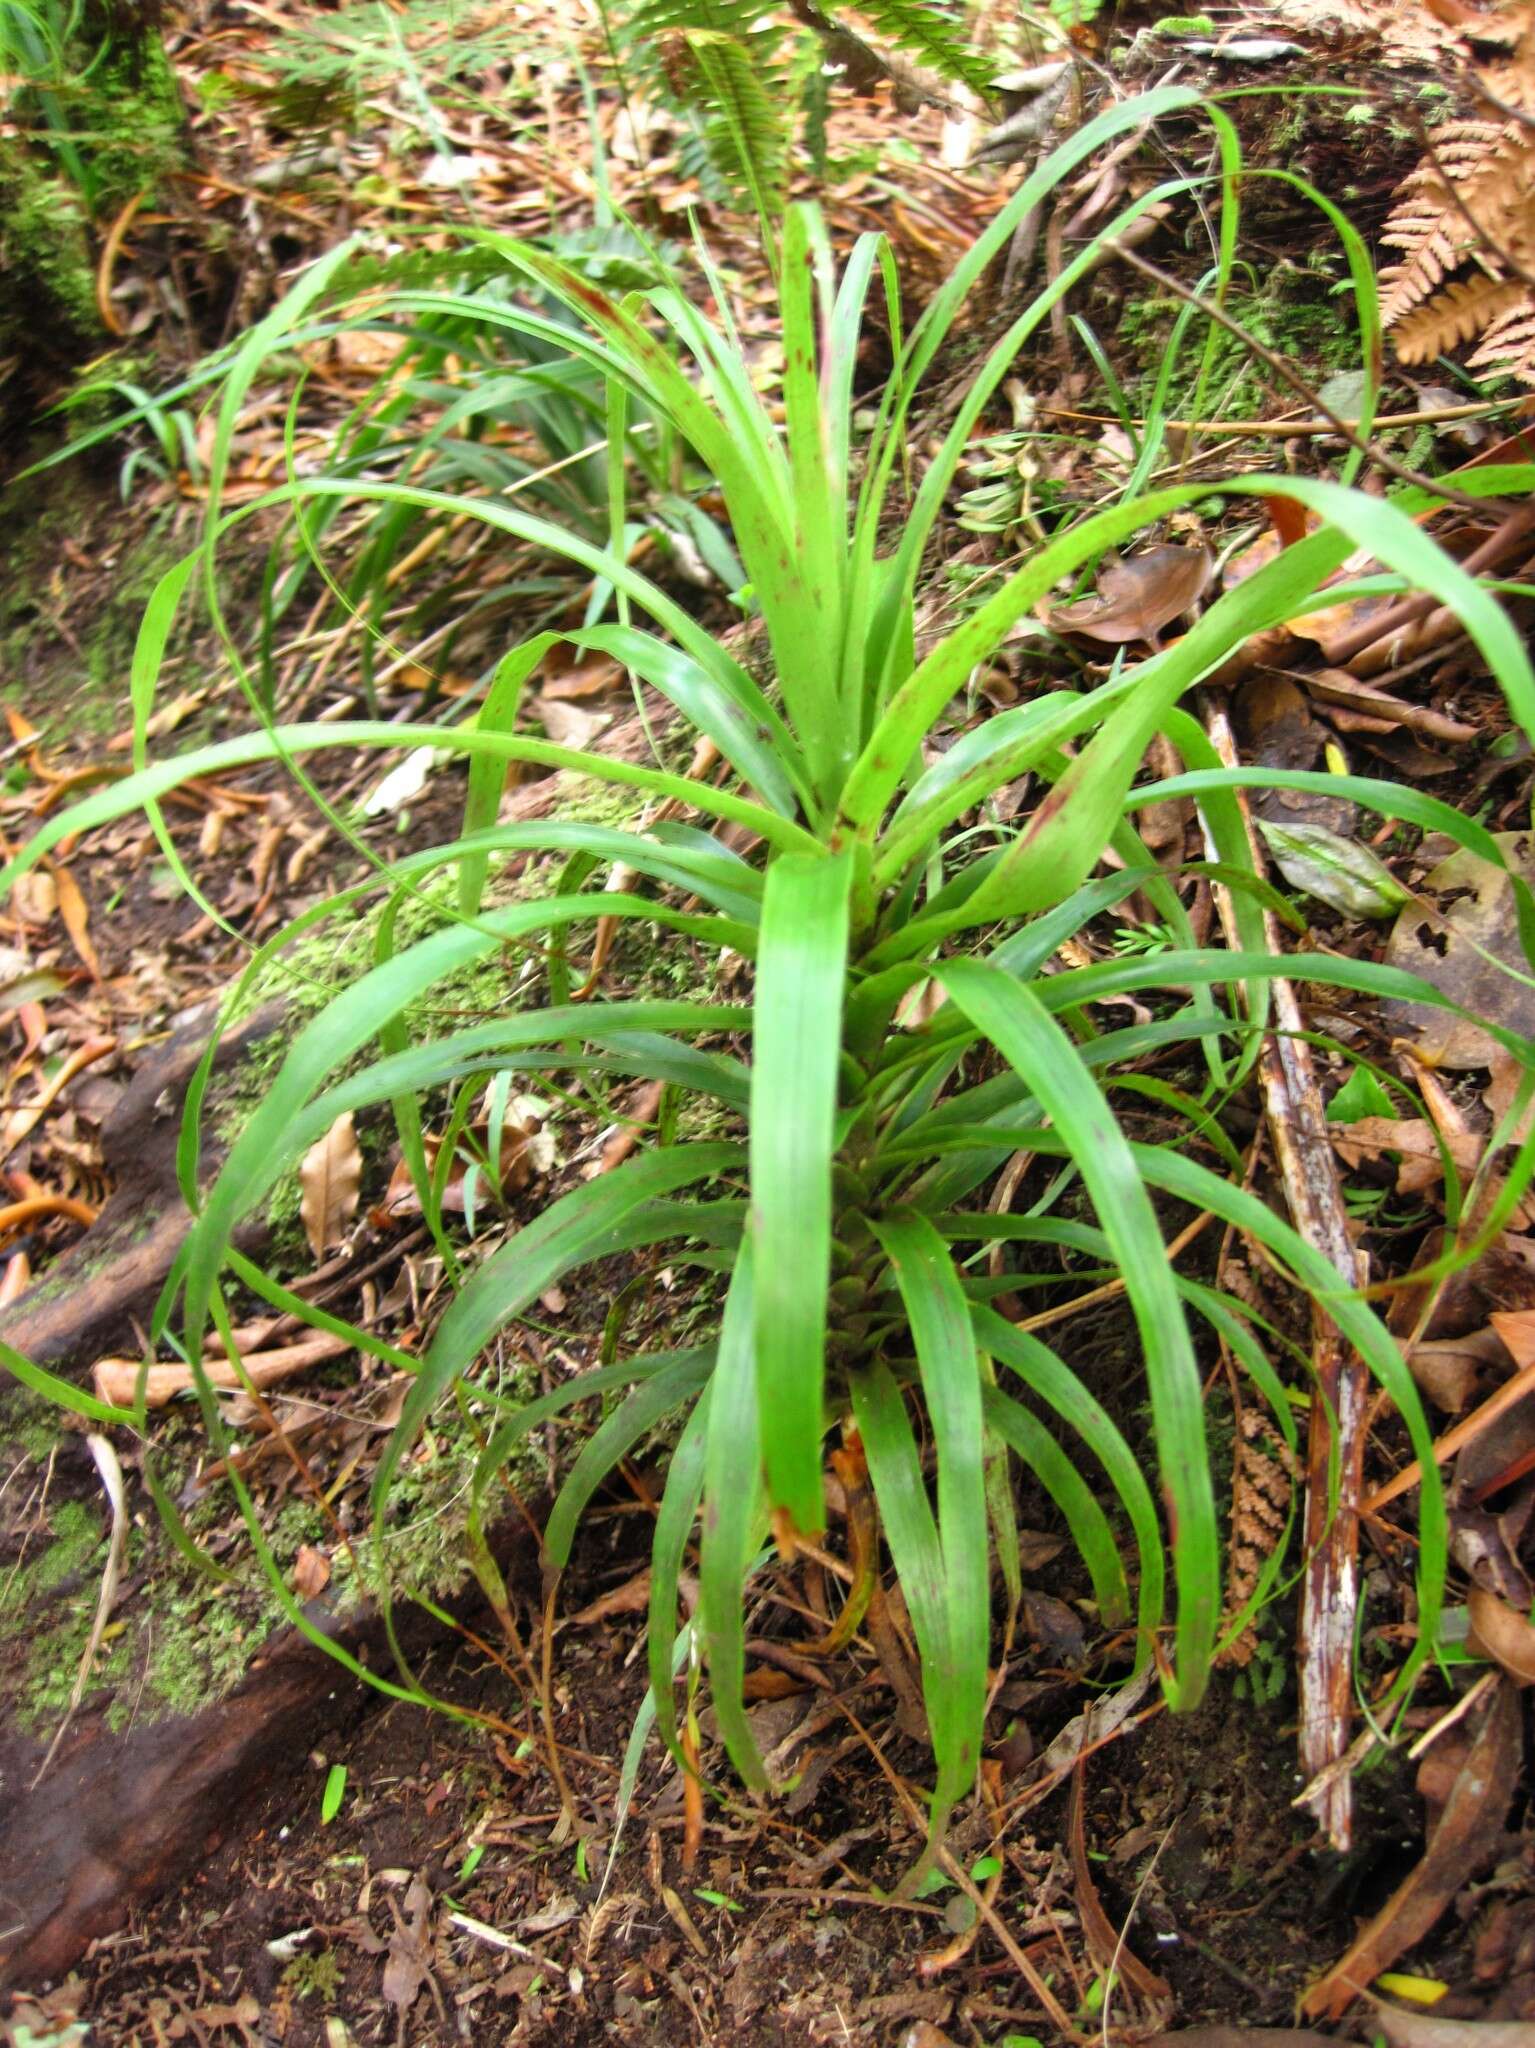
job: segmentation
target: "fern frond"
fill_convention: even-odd
[[[510,275],[505,257],[495,248],[456,248],[446,252],[439,249],[411,249],[382,256],[362,251],[347,260],[335,275],[334,294],[339,299],[386,288],[391,291],[450,289],[461,291]]]
[[[1493,321],[1528,303],[1528,290],[1521,280],[1502,280],[1482,275],[1452,284],[1406,317],[1394,331],[1393,344],[1399,360],[1408,365],[1425,363],[1487,329]]]
[[[1465,235],[1457,237],[1441,212],[1428,218],[1400,222],[1395,232],[1384,233],[1381,239],[1405,251],[1404,260],[1381,271],[1382,320],[1391,329],[1439,288],[1446,276],[1463,260],[1468,244]]]
[[[706,119],[706,138],[717,169],[728,180],[743,184],[763,221],[776,220],[783,211],[787,190],[788,128],[782,101],[770,89],[771,70],[763,37],[744,38],[695,29],[684,36],[696,67]]]
[[[1535,385],[1535,304],[1526,288],[1515,303],[1489,323],[1475,351],[1468,359],[1468,368],[1496,374],[1512,374],[1527,385]]]
[[[981,95],[990,92],[995,75],[993,66],[967,37],[960,23],[933,0],[857,0],[858,12],[875,30],[880,39],[910,53],[924,67],[947,79],[962,83]]]
[[[701,33],[719,37],[750,38],[772,8],[772,0],[640,0],[626,19],[625,40],[639,45],[667,36]]]

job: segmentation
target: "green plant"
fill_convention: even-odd
[[[81,10],[78,0],[67,6],[59,0],[0,0],[0,63],[12,95],[12,110],[24,119],[31,115],[55,150],[60,164],[80,191],[89,193],[91,181],[84,157],[77,146],[63,104],[70,80],[69,46],[79,30]]]
[[[766,0],[599,0],[611,60],[626,91],[633,78],[698,120],[707,158],[717,176],[767,223],[780,217],[799,115],[818,171],[824,159],[828,77],[834,76],[859,92],[888,77],[897,92],[920,101],[956,81],[983,95],[993,84],[993,64],[967,36],[962,20],[937,0],[862,0],[857,13],[884,48],[872,45],[816,0],[792,0],[793,26]]]
[[[9,132],[0,151],[0,171],[8,158],[32,144],[65,179],[89,211],[121,201],[136,189],[151,185],[176,157],[180,108],[153,19],[91,4],[91,0],[0,0],[0,69],[8,90]]]
[[[299,473],[249,507],[223,504],[235,424],[253,379],[345,275],[347,248],[321,261],[229,360],[210,461],[208,535],[151,600],[133,668],[137,774],[50,820],[0,877],[6,885],[63,836],[145,805],[188,778],[275,756],[323,803],[301,764],[315,749],[431,746],[469,763],[462,835],[311,909],[253,957],[254,981],[297,935],[382,890],[376,964],[306,1024],[208,1189],[196,1185],[201,1077],[189,1096],[182,1180],[198,1219],[155,1316],[160,1331],[175,1311],[194,1364],[233,1284],[336,1327],[233,1248],[235,1225],[339,1114],[387,1102],[456,1292],[419,1360],[366,1329],[348,1335],[414,1378],[373,1487],[379,1525],[427,1418],[446,1400],[487,1421],[473,1484],[470,1559],[509,1628],[511,1610],[484,1538],[503,1463],[527,1432],[587,1399],[621,1393],[577,1453],[545,1529],[550,1562],[564,1565],[580,1515],[617,1461],[668,1417],[682,1418],[655,1530],[649,1638],[654,1721],[677,1747],[674,1681],[697,1673],[676,1609],[684,1551],[701,1526],[697,1637],[725,1747],[750,1786],[766,1782],[743,1703],[742,1586],[764,1558],[823,1528],[826,1433],[839,1424],[850,1499],[864,1467],[917,1637],[936,1764],[934,1831],[976,1771],[986,1691],[992,1537],[1009,1572],[1009,1494],[989,1481],[1009,1450],[1030,1465],[1075,1537],[1104,1623],[1126,1629],[1178,1708],[1200,1699],[1220,1632],[1221,1562],[1193,1326],[1207,1323],[1230,1346],[1293,1445],[1291,1401],[1244,1309],[1169,1265],[1158,1200],[1212,1211],[1318,1298],[1397,1404],[1422,1464],[1417,1641],[1395,1680],[1399,1697],[1434,1648],[1447,1553],[1442,1492],[1416,1390],[1383,1323],[1265,1203],[1190,1153],[1208,1141],[1218,1167],[1235,1156],[1200,1108],[1184,1143],[1133,1144],[1111,1111],[1107,1090],[1162,1047],[1187,1046],[1218,1096],[1257,1056],[1272,958],[1235,789],[1244,782],[1333,789],[1380,813],[1444,832],[1503,867],[1497,843],[1442,802],[1368,779],[1224,769],[1181,699],[1253,633],[1344,593],[1320,587],[1356,548],[1458,612],[1526,730],[1535,733],[1535,672],[1506,614],[1409,516],[1424,507],[1301,477],[1240,478],[1230,492],[1293,498],[1325,523],[1218,599],[1182,639],[1081,692],[1056,688],[988,719],[925,764],[923,742],[1006,632],[1063,579],[1202,496],[1199,482],[1124,496],[1064,526],[920,660],[913,625],[923,555],[971,434],[1026,339],[1100,252],[1086,247],[995,343],[914,490],[903,465],[912,398],[966,294],[1038,199],[1115,136],[1201,104],[1193,90],[1170,87],[1107,111],[1060,146],[1001,211],[902,343],[867,446],[854,454],[855,361],[866,294],[878,278],[900,337],[895,271],[880,238],[860,239],[839,276],[817,214],[790,211],[780,254],[784,425],[774,424],[715,289],[718,325],[666,277],[618,297],[538,247],[482,232],[465,239],[522,287],[495,314],[514,332],[552,339],[546,300],[566,310],[559,342],[604,381],[609,408],[643,404],[718,478],[777,686],[766,689],[719,640],[618,554],[495,497],[451,497],[408,478]],[[195,577],[218,620],[217,552],[251,515],[348,501],[461,514],[577,563],[668,637],[628,622],[534,635],[496,663],[472,727],[272,723],[254,689],[259,731],[149,766],[145,729],[175,612]],[[462,1129],[488,1080],[507,1072],[643,1075],[722,1107],[726,1135],[658,1144],[563,1195],[465,1273],[438,1206],[423,1135],[430,1103]],[[685,1350],[622,1358],[498,1415],[476,1361],[552,1284],[590,1262],[664,1244],[667,1263],[729,1274],[718,1336]],[[1168,1528],[1137,1458],[1081,1373],[989,1304],[1020,1276],[986,1271],[992,1248],[1118,1269],[1142,1354]],[[725,786],[563,748],[516,730],[523,686],[559,641],[618,659],[715,745],[734,776]],[[578,1000],[568,939],[598,917],[643,921],[752,962],[749,1001]],[[1180,896],[1133,829],[1138,806],[1193,795],[1233,896],[1242,949],[1225,955],[1195,945]],[[705,824],[495,824],[507,762],[565,767],[691,810]],[[406,1031],[405,1015],[463,963],[509,948],[542,964],[541,1000],[457,1029]],[[1177,943],[1045,974],[1060,946],[1141,890]],[[1025,1215],[994,1213],[976,1195],[1020,1149],[1056,1164],[1050,1198]],[[410,944],[396,943],[398,912],[444,867],[456,873],[456,916]],[[1358,991],[1445,1000],[1375,963],[1315,955],[1309,976]],[[1357,235],[1320,199],[1346,246],[1367,364],[1379,359],[1373,278]],[[534,851],[560,862],[547,890],[497,905],[492,864]],[[1017,828],[966,822],[1026,770],[1046,792]],[[1217,107],[1223,251],[1235,247],[1236,137]],[[1188,768],[1173,781],[1136,786],[1149,743],[1164,733]],[[133,1420],[12,1359],[37,1388],[104,1421]],[[1102,1031],[1092,1006],[1136,991],[1144,1020]],[[1529,490],[1530,469],[1475,471],[1473,489]],[[1275,1584],[1278,1554],[1226,1629],[1237,1635]],[[1135,200],[1105,234],[1189,187],[1176,178]],[[281,1586],[236,1464],[230,1467],[257,1549]],[[938,1000],[909,1027],[901,1007],[924,987]],[[1535,1139],[1526,1139],[1509,1190],[1527,1182]],[[749,837],[749,859],[710,827]],[[1512,878],[1530,932],[1535,900]]]

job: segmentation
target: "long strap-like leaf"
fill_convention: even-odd
[[[756,1364],[763,1456],[772,1503],[806,1533],[823,1526],[820,1443],[832,1226],[832,1160],[848,939],[851,855],[785,856],[771,865],[764,894],[755,998],[750,1147]]]
[[[1204,1427],[1200,1376],[1153,1204],[1124,1134],[1069,1037],[1030,988],[981,962],[945,962],[937,976],[957,1003],[1023,1078],[1061,1136],[1097,1208],[1099,1222],[1119,1262],[1144,1352],[1162,1476],[1173,1526],[1172,1546],[1178,1594],[1175,1704],[1192,1707],[1204,1692],[1218,1617],[1220,1589],[1218,1534]]]

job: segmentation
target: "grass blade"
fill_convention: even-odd
[[[943,963],[936,974],[951,996],[1012,1065],[1039,1101],[1081,1174],[1122,1272],[1142,1342],[1164,1488],[1168,1499],[1177,1590],[1177,1670],[1169,1692],[1175,1707],[1196,1706],[1207,1680],[1220,1604],[1219,1542],[1204,1425],[1200,1376],[1154,1208],[1130,1147],[1072,1042],[1031,989],[981,962]]]

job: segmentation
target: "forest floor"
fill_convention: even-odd
[[[996,1656],[985,1769],[949,1843],[963,1873],[906,1898],[928,1757],[888,1663],[861,1641],[821,1665],[785,1634],[827,1613],[818,1575],[771,1571],[748,1621],[750,1711],[779,1796],[742,1798],[703,1715],[704,1816],[654,1741],[627,1801],[620,1775],[643,1695],[647,1538],[668,1447],[645,1444],[588,1517],[558,1592],[540,1571],[534,1525],[571,1445],[551,1428],[529,1453],[503,1541],[515,1612],[510,1636],[463,1589],[464,1559],[411,1561],[443,1619],[410,1638],[415,1674],[453,1713],[384,1697],[313,1656],[320,1678],[158,1849],[130,1850],[99,1813],[59,1914],[83,1938],[0,1994],[16,2048],[198,2044],[719,2043],[998,2048],[1153,2039],[1169,2027],[1283,2028],[1373,1915],[1405,1936],[1380,1948],[1429,2004],[1352,2007],[1343,2032],[1414,2048],[1507,2048],[1535,2037],[1535,1835],[1524,1721],[1495,1665],[1437,1668],[1389,1737],[1359,1715],[1348,1852],[1320,1842],[1298,1763],[1292,1576],[1188,1718],[1104,1686],[1126,1661],[1096,1638],[1081,1566],[1032,1480],[1017,1495],[1028,1593]],[[195,128],[184,206],[105,238],[98,287],[135,358],[131,382],[160,390],[263,313],[281,282],[345,233],[464,219],[517,234],[580,235],[611,198],[682,242],[693,205],[772,373],[772,285],[748,221],[725,209],[661,110],[614,88],[592,37],[578,66],[551,11],[488,4],[450,23],[420,6],[401,11],[408,67],[367,10],[208,6],[167,29]],[[106,1352],[136,1358],[153,1290],[107,1300],[121,1245],[85,1258],[113,1190],[169,1187],[183,1076],[145,1113],[133,1084],[202,1029],[257,945],[365,867],[271,765],[199,782],[166,816],[204,901],[188,900],[149,822],[132,817],[67,844],[3,916],[4,1303],[15,1342],[56,1268],[53,1369],[86,1385]],[[260,1674],[276,1612],[252,1590],[198,1591],[156,1529],[140,1447],[122,1444],[132,1523],[106,1635],[87,1650],[113,1519],[87,1436],[17,1395],[0,1412],[0,1801],[90,1780],[110,1750],[129,1828],[153,1834],[157,1789],[135,1804],[135,1771],[173,1773],[182,1726],[207,1727]],[[211,434],[192,397],[168,444],[120,438],[5,488],[0,832],[11,847],[65,797],[126,770],[132,640],[156,577],[199,538]],[[1289,768],[1349,761],[1472,809],[1529,872],[1530,763],[1485,666],[1453,632],[1377,661],[1359,600],[1272,647],[1231,699],[1243,759]],[[1521,1208],[1421,1334],[1418,1375],[1445,1431],[1461,1580],[1529,1612],[1535,1464],[1535,1217]],[[1445,1223],[1444,1151],[1472,1160],[1509,1081],[1487,1040],[1449,1048],[1361,997],[1307,1012],[1327,1043],[1406,1075],[1428,1106],[1413,1126],[1384,1095],[1334,1122],[1359,1242],[1381,1276],[1427,1261]],[[837,104],[818,192],[838,246],[883,227],[916,307],[1016,186],[1017,165],[974,161],[984,119],[895,103],[888,83]],[[982,423],[969,497],[944,527],[926,598],[936,619],[1028,537],[1031,504],[1084,496],[1128,454],[1102,374],[1070,334],[1045,334],[1020,361],[1014,415]],[[373,1456],[401,1395],[380,1362],[335,1355],[248,1425],[237,1459],[269,1539],[313,1615],[366,1508]],[[568,617],[583,591],[536,592],[540,564],[455,554],[410,568],[374,673],[316,577],[279,625],[273,672],[286,715],[336,718],[374,694],[383,718],[431,717],[478,671],[473,633],[439,661],[432,606],[500,577]],[[1397,918],[1351,912],[1317,871],[1285,869],[1317,948],[1413,963],[1511,1030],[1535,1036],[1529,987],[1475,979],[1487,956],[1516,960],[1513,909],[1429,837],[1377,837],[1408,902]],[[307,1244],[294,1189],[268,1218],[265,1259],[281,1278],[409,1349],[433,1317],[444,1281],[379,1132],[362,1131],[363,1200],[339,1258]],[[1337,251],[1290,191],[1255,197],[1246,226],[1247,324],[1316,389],[1352,374]],[[639,1257],[610,1261],[591,1296],[552,1294],[500,1369],[542,1389],[599,1358],[620,1304],[626,1342],[673,1334],[705,1308]],[[1384,115],[1362,149],[1340,109],[1273,98],[1243,110],[1248,160],[1308,174],[1376,234],[1413,145]],[[1247,1432],[1237,1379],[1212,1354],[1208,1398],[1237,1549],[1271,1547],[1294,1493],[1273,1436]],[[366,845],[389,854],[451,838],[464,784],[451,768],[375,805],[384,766],[326,755],[318,781]],[[655,1115],[643,1092],[542,1102],[547,1135],[509,1203],[514,1226]],[[247,720],[228,649],[206,624],[182,639],[162,677],[155,744],[226,736]],[[1065,1272],[1039,1305],[1069,1324],[1074,1361],[1150,1461],[1132,1327],[1115,1299],[1077,1306]],[[249,1564],[244,1522],[184,1403],[166,1410],[153,1452],[210,1556]],[[1178,302],[1109,264],[1077,299],[1134,393],[1150,388]],[[1450,466],[1523,446],[1479,421],[1424,424],[1461,394],[1393,377],[1381,446],[1399,467]],[[1218,500],[1220,478],[1269,464],[1321,471],[1343,444],[1316,432],[1205,443],[1213,499],[1173,539],[1266,546]],[[618,672],[570,668],[543,683],[548,728],[599,750],[633,740],[633,708]],[[334,434],[388,362],[356,337],[307,349],[302,445]],[[1403,1632],[1411,1527],[1373,1521],[1361,1635],[1384,1658]],[[997,275],[938,369],[914,444],[948,417],[980,340],[1004,329],[1024,285]],[[238,505],[282,472],[285,393],[275,380],[241,416],[226,493]],[[1190,1269],[1251,1293],[1303,1345],[1306,1320],[1245,1251],[1210,1237]],[[712,966],[627,940],[605,967],[610,990],[708,974]],[[251,537],[226,564],[234,643],[258,639],[265,548]],[[1227,417],[1271,419],[1295,394],[1235,357],[1224,362]],[[1280,1199],[1253,1088],[1222,1112],[1255,1180]],[[353,117],[319,132],[294,109],[343,53]],[[31,1871],[16,1844],[0,1879],[0,1949],[32,1924]],[[1337,50],[1296,44],[1245,82],[1294,85],[1335,76]],[[1020,640],[962,711],[967,720],[1027,689],[1034,640]],[[420,1517],[449,1529],[466,1467],[448,1433]],[[1372,1412],[1365,1482],[1388,1489],[1408,1461],[1399,1428]],[[672,587],[726,616],[719,580],[678,549]],[[1170,63],[1140,38],[1117,91],[1155,82]],[[1145,246],[1189,287],[1200,266],[1171,234]],[[1403,74],[1365,63],[1349,80],[1394,106]],[[1278,806],[1267,820],[1354,832],[1357,818]],[[555,783],[510,792],[531,811],[591,794]],[[49,447],[49,419],[10,442],[16,467]],[[1199,852],[1188,812],[1166,820],[1166,847]],[[1158,1134],[1151,1096],[1125,1113]]]

